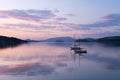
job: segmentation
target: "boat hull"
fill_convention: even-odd
[[[75,50],[75,53],[87,53],[87,51],[85,50]]]
[[[80,47],[71,47],[71,50],[76,50],[80,49]]]

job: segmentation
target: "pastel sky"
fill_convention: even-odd
[[[27,38],[34,39],[44,39],[54,37],[66,36],[70,36],[72,37],[75,33],[77,36],[78,37],[99,37],[120,35],[120,0],[1,0],[0,3],[0,35],[8,36],[12,36],[24,39],[29,39]]]

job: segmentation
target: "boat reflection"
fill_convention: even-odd
[[[73,49],[74,53],[80,54],[83,53],[87,53],[87,50],[85,48],[81,47],[79,43],[75,42],[74,41],[74,45],[71,47],[70,47],[72,51]]]
[[[80,67],[80,60],[81,56],[85,56],[87,54],[87,50],[83,49],[85,48],[80,48],[76,47],[78,48],[71,49],[71,55],[73,56],[74,60],[74,65],[76,63],[77,59],[77,57],[79,57],[78,59],[78,63]]]

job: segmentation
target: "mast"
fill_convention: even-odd
[[[74,43],[76,39],[76,34],[74,34]]]
[[[75,43],[76,39],[76,34],[74,34],[74,48],[76,45],[76,41]]]

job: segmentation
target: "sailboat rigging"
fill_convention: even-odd
[[[74,34],[74,43],[72,47],[71,46],[71,50],[72,50],[76,53],[87,53],[87,49],[86,51],[85,49],[80,47],[81,46],[76,45],[76,39]]]

